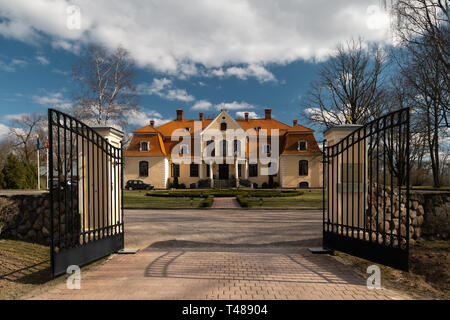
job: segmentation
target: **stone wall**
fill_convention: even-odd
[[[46,244],[50,244],[50,208],[49,193],[37,195],[24,195],[0,196],[0,236],[4,238],[12,238],[22,240],[32,241],[37,243]]]
[[[416,240],[422,237],[438,239],[448,239],[450,232],[450,192],[446,191],[425,191],[411,190],[410,194],[409,211],[410,215],[409,220],[409,226],[410,244],[414,245]],[[405,238],[407,229],[406,216],[407,211],[406,204],[406,194],[404,191],[399,194],[398,190],[394,190],[391,198],[391,192],[390,188],[381,186],[377,189],[375,183],[372,186],[372,197],[368,199],[371,206],[367,213],[368,218],[366,227],[372,230],[385,230],[389,235],[392,231],[393,237],[394,245],[398,244],[396,235],[400,233]],[[377,208],[377,200],[378,202],[378,211]]]
[[[51,239],[50,236],[51,225],[50,214],[50,201],[49,192],[37,195],[24,195],[0,196],[0,238],[9,238],[23,240],[48,245]],[[55,215],[54,221],[55,231],[55,239],[59,239],[59,229],[61,229],[61,244],[58,246],[70,245],[70,241],[77,241],[77,234],[72,235],[70,230],[80,230],[80,219],[78,215],[70,212],[71,201],[67,201],[68,206],[67,211],[71,213],[66,216],[63,204],[61,207],[61,220]],[[59,213],[57,203],[58,202],[54,202],[55,213]],[[61,203],[64,203],[64,192],[60,193]],[[76,195],[73,203],[76,207]],[[67,198],[71,199],[70,194],[67,194]]]

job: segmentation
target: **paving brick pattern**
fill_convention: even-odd
[[[405,298],[387,290],[369,290],[366,286],[366,280],[352,272],[350,268],[331,256],[311,254],[306,248],[320,246],[322,233],[322,211],[304,211],[286,210],[282,211],[221,209],[217,210],[127,210],[125,214],[125,242],[127,247],[141,249],[136,255],[114,255],[105,263],[82,274],[81,290],[68,290],[64,283],[32,298],[37,299],[158,299],[229,299],[233,300],[272,299],[390,299]]]
[[[215,197],[213,202],[212,207],[214,209],[224,209],[241,208],[241,207],[235,197],[225,197],[219,198],[221,197]]]
[[[144,299],[169,300],[173,299],[202,300],[214,299],[227,300],[263,300],[346,299],[398,299],[403,298],[392,292],[384,289],[378,290],[369,290],[365,284],[365,280],[352,272],[349,268],[332,257],[324,255],[313,255],[304,248],[295,250],[266,249],[262,252],[256,252],[252,250],[184,249],[166,251],[151,249],[141,251],[135,255],[116,255],[103,265],[83,275],[81,290],[67,290],[63,284],[34,299]]]

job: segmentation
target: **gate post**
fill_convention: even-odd
[[[328,128],[324,133],[324,136],[327,142],[328,147],[324,151],[324,158],[326,159],[328,172],[326,174],[327,178],[324,185],[324,190],[327,189],[327,199],[333,199],[333,201],[328,201],[327,213],[323,220],[325,229],[325,221],[329,221],[335,225],[339,224],[343,225],[348,223],[347,217],[343,215],[340,218],[338,212],[352,211],[353,207],[358,207],[354,202],[350,205],[343,200],[348,199],[349,187],[350,181],[344,182],[344,175],[341,169],[339,170],[338,166],[344,168],[345,163],[348,171],[348,164],[349,166],[347,155],[354,151],[355,146],[347,147],[348,149],[343,152],[340,163],[337,162],[333,156],[334,152],[333,146],[343,141],[349,134],[362,127],[361,125],[351,124],[347,124],[343,125],[339,125]],[[323,245],[325,248],[330,247],[327,241],[329,241],[325,235],[323,241]],[[360,201],[364,198],[358,193],[354,198]],[[351,183],[352,187],[350,191],[355,195],[355,190],[354,183]],[[363,212],[358,212],[358,215],[362,216]],[[347,146],[351,143],[346,141]],[[333,230],[334,232],[338,232],[338,230]],[[362,159],[362,161],[366,161],[366,159]],[[360,152],[359,147],[357,152]],[[345,192],[347,195],[343,196]]]

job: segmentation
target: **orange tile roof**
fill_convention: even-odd
[[[306,127],[302,125],[298,124],[294,125],[296,126],[291,127],[286,131],[291,132],[314,132],[314,130]]]
[[[170,156],[173,148],[180,141],[171,141],[170,137],[176,129],[190,128],[190,134],[194,134],[194,122],[198,121],[202,122],[202,130],[211,123],[212,119],[184,119],[182,120],[174,120],[166,123],[155,128],[149,125],[132,132],[139,134],[134,136],[125,154],[126,155],[165,155]],[[292,127],[284,123],[274,119],[247,119],[239,118],[234,120],[245,130],[254,129],[258,127],[268,130],[269,135],[271,129],[278,129],[280,138],[280,154],[313,154],[321,152],[314,135],[314,130],[298,124]],[[303,139],[307,141],[308,151],[304,152],[297,151],[297,142]],[[149,152],[139,152],[140,142],[144,140],[150,142],[151,147]],[[193,155],[193,147],[194,143],[192,142],[192,146],[191,155]],[[258,153],[259,151],[259,141],[258,143]]]
[[[133,133],[158,133],[158,132],[153,126],[149,125],[143,127],[133,131]]]
[[[282,150],[281,154],[295,154],[299,155],[304,154],[320,154],[321,151],[313,134],[311,132],[306,134],[289,134],[285,136],[283,143]],[[307,143],[307,151],[298,151],[297,147],[300,140],[305,140]]]
[[[159,134],[140,134],[138,135],[134,135],[125,153],[125,156],[140,156],[167,155],[164,144]],[[146,141],[150,143],[150,147],[148,152],[140,152],[140,143]]]

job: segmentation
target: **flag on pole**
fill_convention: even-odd
[[[39,137],[37,139],[37,150],[40,150],[41,148],[41,141]]]
[[[49,142],[47,138],[46,143],[46,148],[48,151],[49,147]]]

